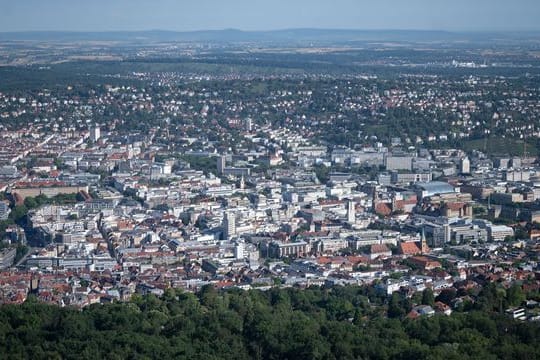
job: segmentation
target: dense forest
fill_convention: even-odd
[[[484,306],[465,312],[456,312],[451,316],[438,315],[428,318],[408,319],[398,312],[397,317],[389,318],[385,309],[399,304],[378,306],[369,300],[372,296],[363,287],[310,288],[305,290],[293,289],[280,289],[244,291],[233,289],[221,292],[207,285],[199,292],[194,294],[176,290],[167,290],[161,298],[151,295],[134,297],[131,302],[102,305],[96,304],[81,310],[42,304],[30,299],[22,305],[5,305],[0,308],[0,350],[3,358],[10,359],[95,359],[100,358],[117,359],[184,358],[199,359],[469,359],[540,359],[540,349],[536,346],[540,336],[540,324],[514,321]]]

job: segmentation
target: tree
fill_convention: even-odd
[[[271,359],[394,358],[442,358],[455,359],[475,357],[488,358],[531,359],[540,358],[540,350],[536,345],[540,328],[540,324],[519,322],[505,317],[477,311],[445,317],[423,317],[415,320],[369,316],[357,305],[353,312],[354,319],[348,318],[350,305],[362,300],[367,288],[347,286],[327,289],[312,287],[305,289],[274,289],[267,291],[218,290],[212,287],[205,287],[197,294],[170,289],[160,298],[153,295],[137,295],[127,303],[88,306],[82,310],[43,304],[33,295],[22,305],[5,305],[0,308],[0,350],[10,358],[111,358],[170,358]],[[389,305],[395,306],[399,314],[406,314],[406,298],[397,292],[389,298]],[[334,316],[346,309],[346,316]],[[214,304],[200,306],[202,302]]]
[[[391,296],[388,307],[388,317],[393,318],[399,318],[405,315],[405,311],[402,306],[401,302],[401,298],[398,292],[394,292]]]
[[[422,304],[425,305],[433,306],[435,301],[434,295],[432,289],[428,288],[427,288],[423,291],[422,296]]]
[[[19,224],[26,217],[28,213],[28,208],[24,205],[18,205],[10,212],[9,216],[13,221]]]
[[[526,297],[522,289],[521,285],[515,284],[514,284],[509,288],[507,289],[506,294],[506,299],[508,303],[509,306],[518,306],[522,304],[526,299]]]
[[[213,285],[209,284],[210,285],[204,285],[198,295],[202,305],[209,307],[213,307],[216,306],[217,302],[217,292]]]
[[[318,180],[323,184],[327,183],[330,178],[329,179],[329,174],[331,170],[331,168],[327,167],[324,165],[318,165],[314,166],[314,171],[316,175]]]
[[[33,209],[38,207],[39,205],[35,198],[31,197],[26,197],[24,200],[24,205],[29,209]]]
[[[444,303],[448,305],[450,305],[455,298],[457,294],[457,291],[453,288],[449,288],[451,289],[443,289],[440,294],[436,297],[436,300]]]

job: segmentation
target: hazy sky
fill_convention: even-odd
[[[343,0],[149,0],[0,0],[0,31],[57,30],[87,31],[130,30],[147,30],[154,29],[186,31],[193,30],[235,28],[245,30],[261,30],[295,28],[401,29],[480,30],[540,30],[540,0]]]

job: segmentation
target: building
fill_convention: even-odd
[[[409,261],[416,265],[424,270],[431,270],[442,267],[440,263],[441,262],[435,261],[437,260],[432,260],[424,256],[414,256],[409,258]]]
[[[420,254],[421,253],[421,249],[417,246],[415,242],[411,241],[407,241],[409,242],[400,242],[398,248],[399,253],[407,256]]]
[[[317,253],[326,254],[332,254],[345,248],[347,248],[348,244],[347,240],[339,238],[335,239],[325,238],[313,241],[310,241],[311,247],[311,252],[315,254]]]
[[[386,170],[407,170],[411,171],[412,169],[413,157],[411,156],[387,156],[385,159],[385,164]]]
[[[508,168],[510,164],[510,158],[496,158],[495,161],[494,166],[499,169],[503,170]]]
[[[88,186],[75,186],[67,185],[61,182],[45,181],[40,182],[28,183],[18,183],[15,188],[12,189],[12,193],[17,195],[23,200],[27,197],[36,197],[40,195],[44,195],[48,197],[53,197],[60,194],[76,194],[81,191],[88,192]]]
[[[323,211],[316,209],[303,209],[298,212],[298,216],[304,218],[308,223],[320,222],[324,221],[325,217],[325,213]]]
[[[479,243],[483,243],[487,242],[488,238],[488,231],[484,228],[479,227],[478,225],[467,223],[460,223],[456,224],[452,224],[450,227],[450,242],[456,244]]]
[[[246,117],[243,122],[244,130],[248,132],[251,132],[253,129],[253,122],[251,118],[250,117]]]
[[[392,172],[391,177],[391,182],[397,184],[410,184],[420,182],[426,183],[432,181],[432,173],[428,171],[428,172],[409,173],[409,172],[403,173],[405,172]]]
[[[388,173],[379,173],[378,176],[378,182],[381,186],[382,185],[388,186],[392,184],[392,174]]]
[[[0,220],[7,220],[11,210],[7,201],[0,201]]]
[[[233,237],[236,233],[236,218],[234,213],[230,212],[226,212],[224,216],[223,224],[224,234],[224,238],[228,240],[229,239]]]
[[[384,244],[372,244],[370,248],[370,259],[383,258],[387,258],[392,256],[392,253],[390,249]]]
[[[455,191],[454,187],[447,183],[438,181],[433,181],[426,183],[417,183],[413,186],[416,190],[418,198],[423,198],[438,194],[443,194],[454,193]]]
[[[397,291],[410,285],[408,280],[398,280],[390,278],[389,277],[386,281],[377,285],[376,286],[378,290],[388,295],[393,295],[391,294]]]
[[[410,318],[414,318],[418,316],[425,316],[429,317],[434,315],[435,311],[431,306],[427,305],[417,305],[419,306],[415,306],[407,316]]]
[[[226,156],[222,156],[224,155],[217,157],[217,170],[219,174],[223,174],[226,166]]]
[[[460,173],[463,174],[470,174],[470,161],[467,157],[460,159]]]
[[[353,249],[357,250],[365,246],[369,246],[375,244],[390,244],[395,246],[397,243],[397,236],[394,234],[377,230],[366,230],[362,231],[358,231],[355,235],[348,238],[348,246]]]
[[[519,320],[526,320],[526,312],[524,308],[510,308],[505,311],[507,315],[514,319]]]
[[[227,167],[226,164],[226,159],[227,159],[225,155],[222,155],[217,157],[217,172],[222,175],[229,175],[241,177],[242,176],[246,177],[250,175],[251,174],[251,170],[250,168],[242,167]]]
[[[450,241],[451,237],[451,232],[449,224],[444,224],[426,223],[423,227],[424,234],[427,236],[430,241],[430,245],[434,247],[440,247]]]
[[[524,202],[524,199],[522,194],[518,193],[497,193],[499,192],[491,194],[490,199],[492,203],[504,205],[510,205],[514,203],[520,203]]]
[[[308,253],[308,243],[302,241],[298,242],[290,243],[285,243],[278,241],[273,241],[269,246],[268,253],[270,257],[277,258],[288,256],[302,256]]]
[[[90,140],[94,142],[95,142],[99,140],[101,136],[100,132],[100,128],[96,126],[91,128],[90,129]]]
[[[512,171],[505,171],[503,174],[503,180],[513,182],[526,182],[530,180],[531,175],[530,171],[522,170],[516,170]]]
[[[490,225],[492,226],[487,226],[487,231],[489,240],[492,241],[504,241],[506,237],[510,236],[510,237],[514,236],[514,231],[511,227],[503,225]]]
[[[356,221],[355,204],[353,201],[349,200],[348,202],[347,200],[347,220],[349,223],[353,223]]]
[[[458,202],[449,202],[447,203],[443,203],[440,208],[441,208],[441,214],[446,217],[467,217],[472,218],[473,212],[472,206],[470,203]]]
[[[235,259],[240,260],[244,259],[245,257],[245,245],[243,242],[239,242],[235,244],[235,248],[234,251]]]
[[[493,188],[487,185],[480,183],[468,183],[460,186],[460,193],[467,193],[471,194],[473,199],[478,200],[486,200],[494,192]]]

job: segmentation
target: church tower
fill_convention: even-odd
[[[425,234],[425,230],[426,229],[422,228],[420,250],[421,250],[421,254],[426,254],[430,252],[430,250],[427,244],[427,242]]]

